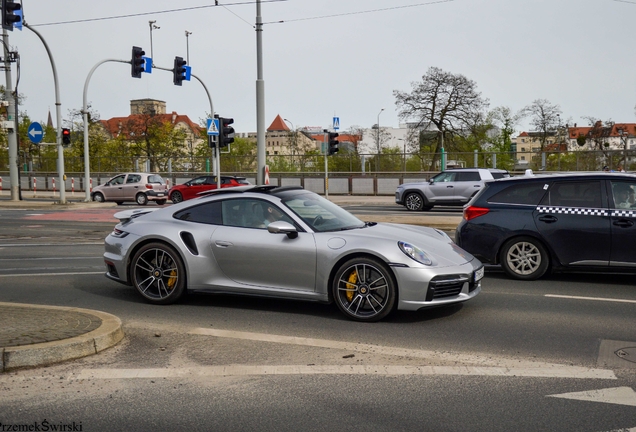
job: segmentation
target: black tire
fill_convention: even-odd
[[[353,320],[365,322],[373,322],[381,320],[393,312],[397,305],[398,291],[397,285],[389,268],[381,262],[372,258],[361,257],[350,260],[341,265],[335,274],[332,286],[332,293],[336,304],[343,314]]]
[[[156,201],[157,205],[162,205],[166,204],[167,200],[165,199],[161,199],[163,200],[158,200]]]
[[[124,203],[121,201],[117,201],[116,203],[117,205],[121,205]]]
[[[517,237],[506,242],[503,246],[500,252],[500,263],[507,275],[514,279],[523,280],[536,280],[545,274],[549,267],[550,259],[546,249],[541,242],[531,237]]]
[[[130,276],[132,284],[147,301],[153,304],[171,304],[177,301],[183,294],[186,287],[185,268],[179,255],[173,248],[163,243],[149,243],[138,250],[131,261]]]
[[[404,206],[410,211],[422,211],[425,206],[425,199],[419,193],[415,192],[408,192],[404,199]]]
[[[105,200],[104,195],[98,192],[93,195],[93,199],[94,201],[102,203],[106,201]]]
[[[148,203],[148,199],[146,195],[143,193],[138,193],[135,198],[136,203],[143,206],[147,204]]]
[[[180,192],[176,191],[172,193],[170,197],[171,201],[175,204],[179,203],[183,201],[183,196]]]

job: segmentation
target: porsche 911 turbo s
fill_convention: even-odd
[[[120,222],[106,239],[104,257],[108,278],[134,287],[149,303],[166,304],[175,302],[188,290],[253,295],[333,303],[350,319],[361,321],[379,321],[397,309],[414,311],[423,308],[453,304],[471,299],[479,293],[484,272],[481,262],[460,248],[442,231],[426,227],[384,223],[364,222],[325,198],[297,186],[283,187],[269,186],[243,186],[210,191],[207,195],[164,208],[127,210],[116,214]]]

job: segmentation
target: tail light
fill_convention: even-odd
[[[147,184],[145,185],[146,189],[153,189],[153,186],[151,184]]]
[[[474,206],[469,206],[463,209],[463,218],[468,221],[470,220],[486,214],[489,212],[489,209],[487,208],[478,207]]]

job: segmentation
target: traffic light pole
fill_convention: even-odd
[[[6,83],[5,90],[5,99],[8,103],[7,110],[7,120],[11,121],[13,117],[13,132],[9,132],[7,136],[9,151],[10,185],[11,191],[11,199],[15,201],[19,201],[19,194],[20,190],[19,179],[18,154],[17,135],[18,122],[13,113],[15,113],[15,99],[11,93],[12,83],[10,58],[10,54],[8,48],[8,34],[6,29],[3,29],[4,63]]]
[[[56,140],[58,155],[58,169],[60,189],[60,204],[66,204],[65,188],[64,157],[64,150],[62,145],[61,110],[61,106],[59,90],[59,84],[56,66],[51,52],[46,42],[39,32],[30,27],[26,22],[23,22],[23,26],[35,33],[41,40],[46,50],[49,57],[53,73],[55,89],[56,123]],[[18,125],[16,118],[16,132],[16,134]]]
[[[324,130],[324,139],[323,154],[324,158],[325,180],[325,197],[328,198],[328,163],[329,141],[329,134],[327,130]]]

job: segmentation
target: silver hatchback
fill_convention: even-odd
[[[113,177],[103,184],[93,188],[91,195],[92,200],[99,202],[111,201],[121,205],[124,202],[135,202],[139,205],[145,205],[150,201],[155,201],[158,205],[162,205],[166,203],[168,194],[168,188],[165,180],[159,174],[141,173],[124,173]]]

